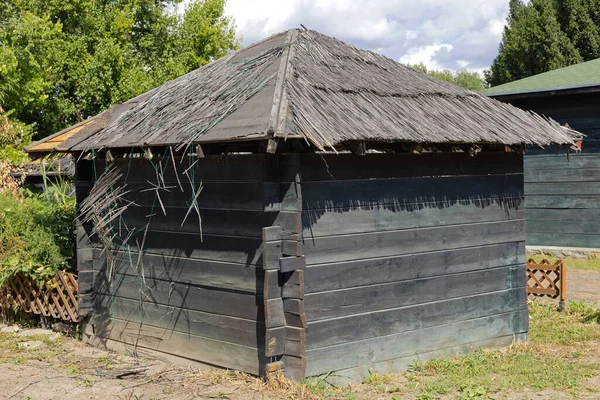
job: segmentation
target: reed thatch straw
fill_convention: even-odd
[[[347,141],[362,140],[388,142],[534,144],[570,144],[582,136],[543,117],[430,77],[376,53],[358,49],[338,40],[310,30],[293,30],[274,36],[167,83],[127,103],[108,121],[103,129],[86,137],[73,137],[68,151],[139,146],[174,146],[179,150],[207,141],[222,142],[295,136],[304,138],[321,151]]]

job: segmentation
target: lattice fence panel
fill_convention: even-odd
[[[9,282],[0,292],[0,307],[6,309],[15,309],[30,313],[61,319],[68,321],[79,322],[77,294],[78,290],[77,277],[73,274],[62,271],[58,271],[57,275],[47,284],[41,287],[32,279],[23,275],[18,275]]]
[[[548,259],[543,259],[539,264],[533,259],[529,259],[527,263],[527,293],[536,296],[547,296],[555,299],[559,297],[561,302],[566,301],[566,266],[562,260],[558,260],[553,264]]]

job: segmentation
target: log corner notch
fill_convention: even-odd
[[[286,378],[298,381],[305,377],[306,365],[305,351],[306,347],[306,317],[304,311],[304,273],[306,264],[303,252],[301,234],[302,229],[301,216],[302,200],[299,174],[295,172],[298,165],[297,158],[292,156],[293,160],[284,160],[283,176],[293,176],[293,182],[280,182],[280,216],[277,220],[276,225],[263,228],[263,265],[265,272],[264,293],[266,335],[265,340],[265,355],[270,361],[266,364],[265,375],[268,378],[281,372]],[[283,154],[281,157],[290,157]]]

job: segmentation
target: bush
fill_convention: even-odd
[[[9,279],[19,273],[32,277],[41,283],[52,278],[59,269],[71,269],[75,246],[75,202],[73,197],[68,195],[68,183],[61,186],[49,186],[45,193],[37,194],[23,190],[21,198],[9,193],[0,193],[0,287],[4,285]]]
[[[27,156],[22,150],[24,146],[28,145],[31,141],[33,133],[33,127],[16,120],[11,117],[11,111],[7,112],[0,106],[0,161],[6,161],[12,164],[18,164],[27,161]]]

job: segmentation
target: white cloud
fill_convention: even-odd
[[[307,27],[336,37],[361,48],[376,50],[389,57],[395,59],[424,61],[428,66],[456,69],[466,62],[469,69],[478,70],[488,67],[496,54],[508,10],[507,0],[296,0],[227,0],[226,13],[234,17],[244,45],[248,45],[269,35],[286,29],[295,28],[303,24]]]
[[[451,51],[454,47],[450,44],[434,44],[418,47],[410,48],[407,53],[399,59],[400,62],[406,64],[417,64],[424,63],[428,68],[441,69],[444,67],[437,63],[434,58],[441,50]]]

